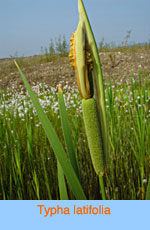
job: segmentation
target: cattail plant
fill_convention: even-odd
[[[106,161],[108,160],[107,141],[107,137],[106,116],[105,107],[104,90],[103,79],[99,55],[94,36],[86,13],[82,0],[78,0],[79,12],[79,23],[76,31],[72,34],[72,38],[70,40],[70,47],[71,45],[69,56],[71,64],[75,71],[78,88],[80,93],[82,97],[82,104],[83,116],[87,138],[92,160],[93,166],[96,172],[99,177],[100,185],[103,199],[106,199],[104,185],[103,181],[103,177],[106,166]]]
[[[92,30],[83,4],[81,0],[78,1],[79,9],[79,23],[76,32],[72,34],[72,38],[70,40],[71,47],[69,57],[73,68],[75,69],[77,82],[80,93],[83,99],[82,102],[83,114],[86,132],[92,160],[94,168],[99,178],[102,195],[102,199],[106,199],[103,178],[104,172],[106,167],[107,145],[107,140],[106,117],[105,113],[103,79],[98,51]],[[60,195],[61,199],[68,199],[68,196],[64,176],[65,175],[74,195],[78,199],[86,199],[80,183],[78,168],[72,142],[70,138],[71,136],[71,131],[69,131],[69,126],[61,89],[59,88],[59,103],[63,132],[68,155],[66,155],[65,151],[55,131],[40,105],[37,99],[17,63],[15,62],[16,65],[22,78],[34,105],[42,125],[56,156],[58,164],[58,176]],[[37,181],[36,174],[35,175],[35,182]]]
[[[111,81],[106,85],[107,112],[110,123],[110,143],[112,151],[112,161],[109,163],[107,132],[103,78],[98,51],[93,33],[83,4],[82,0],[78,0],[79,8],[79,23],[76,31],[72,35],[70,43],[71,47],[69,56],[71,64],[75,71],[78,86],[82,99],[82,105],[83,115],[89,148],[94,169],[99,178],[102,198],[106,199],[103,176],[105,175],[108,190],[107,199],[136,199],[138,198],[150,200],[150,179],[149,174],[150,170],[149,139],[150,135],[149,128],[149,95],[150,91],[147,85],[142,86],[141,73],[139,70],[139,82],[134,82],[131,75],[131,87],[125,84],[116,84],[114,93]],[[17,116],[8,110],[13,107],[5,107],[4,105],[9,104],[11,97],[2,104],[0,112],[0,135],[1,151],[0,172],[1,176],[0,181],[0,196],[4,199],[66,199],[95,199],[95,194],[97,198],[97,183],[90,185],[93,181],[95,174],[91,173],[91,162],[85,157],[86,166],[85,171],[81,169],[80,159],[81,155],[79,145],[79,154],[77,157],[78,125],[73,119],[73,129],[70,125],[69,116],[61,87],[58,87],[58,101],[61,126],[59,122],[59,131],[54,129],[52,125],[53,120],[58,121],[51,110],[48,115],[52,116],[52,121],[50,121],[39,101],[17,63],[15,62],[17,68],[19,72],[39,118],[40,123],[42,127],[38,131],[35,127],[35,122],[39,119],[35,115],[34,122],[30,121],[30,115],[34,116],[32,109],[25,113],[25,119],[21,120],[19,114]],[[90,184],[87,185],[83,177],[83,171]],[[0,103],[3,102],[4,96],[0,91]],[[110,174],[105,170],[110,167]],[[24,99],[24,95],[21,99],[21,106]],[[21,127],[21,132],[18,133],[18,127]],[[127,105],[129,110],[124,111]],[[40,144],[35,145],[40,139]],[[87,193],[83,193],[85,188]],[[55,91],[53,99],[56,96]],[[149,90],[146,92],[145,87]],[[28,97],[24,100],[28,101]],[[78,104],[77,98],[75,101]]]

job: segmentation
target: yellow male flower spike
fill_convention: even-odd
[[[83,21],[79,20],[79,23],[76,31],[72,34],[72,38],[70,40],[70,50],[69,57],[71,65],[75,70],[76,77],[79,91],[82,97],[86,99],[91,97],[91,91],[89,79],[90,77],[90,72],[91,72],[93,67],[92,62],[91,56],[87,41],[85,27]]]

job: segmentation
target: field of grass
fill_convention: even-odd
[[[56,158],[45,134],[29,96],[22,87],[16,89],[15,86],[10,90],[0,92],[0,199],[60,199],[58,183],[57,166]],[[104,176],[104,180],[107,199],[145,199],[150,172],[150,87],[149,82],[144,82],[141,78],[141,73],[139,70],[139,81],[135,80],[131,77],[125,82],[119,81],[105,82],[105,97],[109,138],[109,151],[111,158],[108,168]],[[80,180],[87,199],[101,199],[99,184],[99,180],[93,169],[83,123],[81,104],[81,99],[77,89],[66,85],[63,88],[65,102],[71,127],[74,146],[80,174]],[[51,87],[40,83],[32,87],[39,99],[40,103],[56,131],[64,147],[65,146],[61,124],[58,102],[57,88]],[[75,199],[68,185],[67,188],[70,199]]]

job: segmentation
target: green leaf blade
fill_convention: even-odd
[[[150,178],[149,176],[149,180],[147,188],[146,196],[146,200],[150,200]]]
[[[66,184],[63,171],[61,166],[59,162],[57,160],[58,175],[58,181],[59,187],[60,199],[63,200],[69,200],[67,192]]]
[[[45,132],[58,160],[61,166],[73,192],[77,200],[85,200],[86,198],[81,185],[71,164],[69,159],[67,157],[63,147],[57,135],[50,122],[48,118],[44,112],[37,98],[31,88],[28,82],[17,63],[15,61],[15,64],[27,89],[37,113]]]
[[[63,95],[63,93],[59,91],[58,96],[59,105],[61,120],[63,132],[65,143],[70,160],[73,167],[79,179],[79,173],[76,157],[73,143],[72,138],[71,130],[70,127],[67,113],[64,100]]]
[[[110,162],[108,151],[108,139],[107,128],[106,115],[105,102],[104,83],[101,65],[98,49],[97,47],[95,38],[87,14],[82,0],[78,0],[79,16],[80,20],[84,22],[86,30],[88,42],[89,43],[93,58],[92,57],[94,68],[93,67],[94,71],[93,77],[95,90],[95,97],[97,105],[99,120],[102,135],[104,154],[105,163],[108,167],[109,165],[109,160]]]

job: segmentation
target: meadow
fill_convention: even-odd
[[[48,141],[28,93],[27,93],[21,85],[19,88],[14,85],[9,89],[0,91],[0,199],[60,199],[58,180],[57,162],[53,150]],[[105,93],[105,97],[109,145],[109,153],[111,157],[108,167],[104,175],[104,181],[107,199],[145,199],[150,172],[150,86],[148,78],[142,78],[141,70],[139,68],[139,79],[134,80],[131,74],[127,81],[117,80],[104,81]],[[75,83],[71,86],[67,85],[63,85],[63,93],[69,121],[71,127],[73,142],[80,176],[80,181],[87,199],[102,199],[99,184],[99,179],[94,170],[92,164],[83,122],[81,102],[81,98]],[[38,98],[41,105],[52,124],[61,142],[65,149],[65,145],[61,123],[58,101],[58,91],[57,87],[51,87],[43,83],[38,83],[32,86],[32,88]],[[69,199],[74,199],[72,192],[66,180]]]

